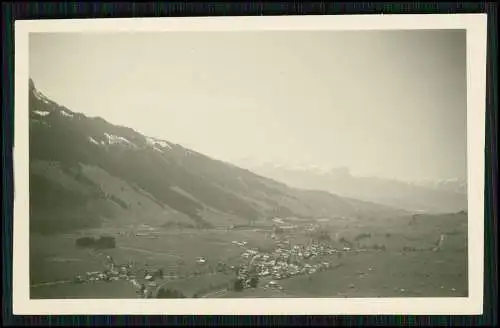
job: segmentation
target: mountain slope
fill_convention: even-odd
[[[295,189],[224,162],[218,161],[179,145],[145,136],[129,128],[113,125],[100,118],[90,118],[80,113],[75,113],[51,100],[38,91],[30,78],[30,193],[31,229],[35,231],[50,232],[96,227],[104,223],[117,224],[132,224],[137,222],[153,224],[175,224],[200,227],[223,226],[267,219],[272,216],[294,216],[304,218],[346,216],[398,216],[406,213],[389,207],[344,198],[321,191],[306,191]]]
[[[313,169],[280,167],[268,164],[266,165],[255,165],[250,168],[258,174],[287,183],[298,188],[326,190],[339,195],[401,208],[411,211],[420,211],[438,213],[456,212],[467,209],[467,203],[466,184],[459,181],[447,181],[410,183],[373,177],[360,177],[354,176],[345,168],[334,169],[329,171]]]

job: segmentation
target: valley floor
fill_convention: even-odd
[[[318,253],[315,259],[310,260],[301,274],[293,274],[281,277],[275,273],[261,276],[257,288],[247,288],[241,291],[232,290],[231,285],[237,276],[232,270],[220,270],[219,265],[246,267],[251,256],[245,255],[252,251],[271,255],[277,244],[287,243],[291,249],[295,245],[304,245],[311,242],[311,237],[302,229],[282,234],[279,238],[270,231],[256,229],[236,230],[180,230],[153,228],[154,234],[138,234],[136,229],[103,229],[86,233],[112,235],[116,238],[117,248],[99,251],[77,248],[74,241],[81,235],[75,234],[45,236],[33,234],[31,238],[30,267],[31,298],[41,299],[54,298],[62,299],[95,298],[139,298],[134,282],[143,283],[153,293],[163,286],[181,292],[187,297],[217,298],[296,297],[466,297],[468,293],[466,230],[457,229],[456,221],[423,223],[409,226],[406,221],[399,226],[373,223],[368,226],[352,223],[329,227],[332,238],[330,252]],[[113,281],[91,280],[81,283],[74,283],[75,274],[84,276],[89,272],[102,272],[106,266],[105,259],[109,254],[117,265],[128,264],[137,269],[133,276]],[[144,279],[143,269],[151,271],[159,268],[163,269],[163,277],[151,282]],[[436,243],[442,235],[448,236],[437,250]],[[323,268],[320,263],[328,263],[328,267]]]

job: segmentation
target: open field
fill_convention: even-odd
[[[353,253],[343,257],[341,261],[342,265],[335,269],[306,276],[296,277],[280,281],[285,290],[297,297],[450,297],[467,297],[467,287],[466,262],[463,258],[463,254],[451,252],[441,253],[424,251],[426,252],[400,253],[377,252],[377,254],[369,253]]]
[[[133,263],[136,267],[163,268],[166,278],[158,283],[172,289],[181,291],[187,297],[363,297],[467,297],[467,234],[466,215],[457,215],[405,218],[391,223],[375,220],[370,222],[350,221],[338,221],[321,227],[330,235],[329,244],[338,249],[348,246],[349,251],[318,255],[313,259],[308,260],[310,264],[327,262],[331,264],[331,269],[310,274],[294,276],[279,280],[282,290],[263,287],[272,278],[263,276],[257,289],[247,289],[241,292],[226,290],[236,278],[232,271],[221,273],[216,270],[217,264],[222,261],[229,266],[245,265],[250,260],[241,255],[248,247],[269,253],[277,242],[270,231],[255,229],[208,229],[204,230],[148,228],[149,233],[138,233],[140,228],[88,230],[85,235],[108,235],[116,238],[117,248],[98,251],[77,248],[74,241],[82,234],[32,235],[30,260],[31,272],[31,298],[137,298],[132,282],[125,281],[97,282],[77,284],[71,282],[76,274],[103,270],[105,255],[111,255],[117,264]],[[316,238],[304,225],[294,229],[280,233],[280,240],[285,240],[291,245],[307,244]],[[233,241],[245,241],[245,246],[234,245]],[[196,263],[201,256],[207,261],[202,264]]]
[[[286,292],[280,290],[262,287],[252,289],[248,289],[242,292],[229,291],[219,296],[221,298],[287,298],[294,297],[294,295],[289,294],[288,291]]]
[[[151,265],[164,267],[167,273],[169,268],[176,270],[184,268],[191,270],[199,267],[196,263],[196,258],[202,256],[207,258],[208,264],[215,263],[220,259],[225,259],[233,257],[238,257],[242,250],[242,248],[231,244],[231,240],[245,240],[253,244],[262,244],[266,242],[264,234],[251,231],[239,231],[211,230],[207,231],[183,230],[162,231],[157,239],[152,239],[141,237],[117,235],[115,231],[99,231],[100,235],[110,235],[116,237],[117,249],[104,250],[100,253],[112,256],[117,263],[125,263],[131,261],[141,265]],[[30,258],[33,269],[31,273],[31,280],[32,284],[73,277],[76,273],[101,269],[103,264],[103,256],[98,256],[89,250],[76,248],[75,241],[80,235],[68,235],[47,236],[33,235],[31,239],[31,254]]]
[[[43,298],[55,296],[78,298],[81,290],[87,288],[86,294],[91,294],[94,289],[88,285],[70,284],[45,285],[46,283],[72,280],[76,274],[83,274],[94,271],[102,271],[104,267],[104,260],[106,255],[111,255],[117,264],[132,263],[139,267],[163,268],[165,275],[188,280],[180,280],[176,284],[189,295],[206,286],[221,284],[221,279],[229,282],[229,278],[223,274],[197,277],[189,277],[194,274],[204,275],[211,273],[219,260],[227,261],[232,259],[238,261],[243,248],[231,244],[232,240],[244,240],[254,244],[262,244],[266,242],[264,234],[240,230],[228,232],[221,230],[200,231],[188,230],[162,231],[157,239],[150,239],[142,237],[118,235],[114,230],[99,231],[100,234],[116,236],[117,248],[99,251],[91,251],[87,249],[80,249],[75,246],[75,241],[80,235],[54,235],[50,236],[32,235],[31,242],[30,267],[33,268],[30,275],[32,298]],[[121,290],[117,293],[111,292],[112,297],[118,298],[122,297],[135,298],[132,288],[132,293]],[[106,285],[109,293],[118,282],[113,281],[108,283],[96,282],[95,286]],[[195,262],[198,257],[205,257],[207,261],[206,265],[200,265]],[[95,288],[96,292],[100,294],[99,288]]]
[[[185,279],[179,280],[175,280],[162,284],[167,288],[182,291],[182,293],[188,297],[192,297],[197,294],[201,295],[202,294],[206,294],[202,291],[209,290],[214,291],[221,290],[225,290],[230,284],[233,281],[234,277],[233,275],[228,275],[220,273],[213,273],[200,276],[192,277]]]
[[[127,281],[121,281],[103,282],[103,281],[86,284],[75,284],[73,283],[44,286],[40,286],[32,289],[32,298],[47,299],[72,299],[76,298],[91,299],[104,299],[127,298],[135,298],[135,290],[132,284]]]

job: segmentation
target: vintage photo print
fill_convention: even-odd
[[[486,15],[385,15],[107,19],[16,21],[15,29],[15,136],[14,159],[15,187],[13,302],[15,314],[481,314],[483,302],[483,236],[486,39]]]

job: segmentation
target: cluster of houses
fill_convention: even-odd
[[[257,274],[260,277],[271,277],[276,280],[284,279],[295,276],[300,275],[306,274],[310,274],[330,268],[330,263],[326,262],[314,263],[312,264],[301,262],[290,263],[282,259],[272,259],[267,255],[263,255],[262,257],[256,260],[253,264],[256,268]]]
[[[268,287],[281,289],[275,280],[284,279],[298,275],[313,274],[320,271],[331,269],[331,263],[323,260],[323,256],[328,256],[350,251],[348,247],[337,249],[326,243],[315,242],[309,245],[293,245],[287,240],[276,240],[274,251],[266,253],[260,252],[256,249],[247,248],[241,255],[247,263],[239,267],[237,274],[239,279],[244,282],[244,287],[248,287],[253,275],[264,278],[265,277],[273,279],[264,286]]]
[[[275,281],[270,281],[263,287],[267,288],[271,288],[281,290],[284,288]]]
[[[242,247],[246,246],[247,244],[247,242],[245,241],[232,241],[232,244],[235,245]]]
[[[208,261],[207,260],[205,257],[199,257],[196,259],[196,263],[199,264],[204,264]]]
[[[215,269],[220,272],[234,271],[243,288],[254,287],[255,280],[261,278],[266,282],[264,287],[281,289],[282,287],[275,281],[295,276],[311,274],[332,268],[329,260],[331,255],[340,255],[344,252],[350,251],[350,247],[335,248],[327,241],[314,241],[310,244],[304,245],[291,243],[286,236],[273,233],[274,247],[272,251],[265,251],[249,247],[246,241],[233,240],[232,244],[239,247],[243,250],[240,256],[240,265],[228,265],[219,261]],[[105,269],[101,272],[89,272],[75,277],[75,282],[80,283],[99,281],[105,281],[126,280],[133,284],[140,296],[145,298],[152,297],[153,290],[158,288],[158,280],[166,278],[162,269],[136,268],[130,264],[116,265],[112,258],[108,256],[105,261]],[[155,235],[154,229],[144,226],[135,236],[149,235]],[[195,261],[199,265],[203,267],[209,263],[206,257],[197,257]],[[306,227],[307,232],[317,230],[317,225],[312,224]],[[293,225],[286,228],[294,229]]]
[[[155,289],[158,285],[157,281],[164,278],[164,274],[162,269],[150,269],[146,268],[142,269],[134,269],[133,264],[128,264],[116,265],[111,257],[107,255],[106,260],[106,268],[102,271],[87,272],[84,274],[76,274],[74,281],[76,283],[89,283],[101,281],[105,281],[105,282],[122,280],[129,281],[136,289],[139,297],[147,298],[152,297],[153,289]],[[144,281],[141,283],[138,281]]]
[[[161,235],[162,233],[156,229],[148,225],[142,224],[137,226],[133,225],[132,225],[127,228],[131,229],[127,231],[122,231],[118,233],[119,235],[124,236],[131,238],[138,237],[146,239],[158,239]]]

